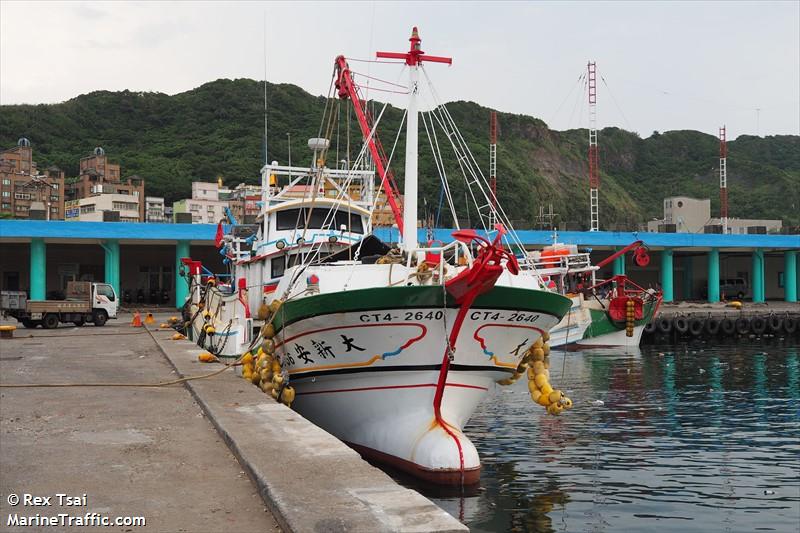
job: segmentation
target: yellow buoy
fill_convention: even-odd
[[[551,403],[559,402],[561,400],[562,396],[562,392],[559,390],[553,390],[549,395],[550,404]]]
[[[173,339],[171,340],[182,340],[187,338],[183,335],[179,333],[175,333],[171,338]]]
[[[296,393],[292,386],[288,386],[283,389],[281,395],[281,399],[286,405],[290,407],[295,398]]]
[[[543,361],[545,356],[544,349],[542,348],[534,348],[533,352],[532,353],[532,360],[535,361]]]
[[[256,314],[257,319],[262,320],[266,320],[269,316],[269,312],[270,314],[269,308],[266,303],[262,303],[259,307]]]
[[[549,356],[550,352],[550,347],[549,343],[545,343],[542,348],[544,357],[545,357]]]
[[[546,377],[542,374],[536,374],[534,381],[536,385],[541,390],[543,386],[548,384],[548,381]]]
[[[534,349],[538,348],[542,348],[544,341],[541,337],[539,338],[537,338],[533,345]]]
[[[558,415],[563,411],[563,407],[557,403],[552,403],[547,406],[547,412],[550,414],[554,415]]]
[[[262,331],[262,336],[267,339],[272,339],[275,335],[275,331],[274,327],[272,323],[265,325]]]
[[[251,352],[246,352],[242,357],[242,364],[245,365],[249,365],[253,363],[253,356]]]
[[[251,382],[256,385],[258,385],[259,384],[261,380],[261,376],[260,372],[256,371],[253,371],[251,375]]]
[[[277,373],[273,375],[272,379],[273,387],[274,385],[277,389],[278,388],[283,384],[284,380],[283,374]]]
[[[537,393],[540,392],[534,381],[530,380],[528,382],[528,388],[530,393],[537,392]]]
[[[204,353],[199,354],[198,359],[201,362],[208,363],[216,361],[218,359],[213,354],[206,352],[202,352]]]
[[[539,398],[541,397],[541,393],[537,390],[531,390],[530,393],[531,399],[534,403],[538,403]]]
[[[277,360],[273,360],[271,364],[271,369],[273,373],[277,374],[281,372],[281,366],[279,361]]]
[[[277,313],[277,312],[280,308],[282,304],[282,301],[276,299],[271,302],[269,306],[269,309],[271,313]]]
[[[270,338],[266,338],[262,341],[261,345],[261,349],[262,349],[264,353],[271,354],[269,355],[274,354],[274,341]]]
[[[534,375],[544,373],[545,369],[544,367],[544,363],[541,361],[535,361],[531,367],[533,370]]]
[[[540,405],[547,407],[549,404],[549,399],[547,395],[542,393],[541,392],[539,398],[535,401]]]
[[[554,390],[548,381],[544,386],[540,387],[540,389],[543,395],[547,395],[549,400],[549,396]]]
[[[569,409],[573,407],[573,403],[571,399],[565,396],[566,397],[562,398],[561,403],[564,408]]]
[[[550,335],[549,331],[544,331],[541,336],[544,343],[550,340]]]

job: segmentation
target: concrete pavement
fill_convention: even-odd
[[[80,516],[95,512],[110,516],[140,516],[146,519],[146,527],[110,527],[109,531],[184,532],[232,531],[253,532],[281,531],[240,465],[186,389],[180,385],[163,388],[60,388],[0,389],[0,531],[75,531],[68,527],[9,527],[9,514],[54,516],[62,512]],[[176,377],[147,331],[128,328],[126,323],[111,321],[104,327],[64,327],[53,330],[17,330],[14,340],[0,340],[0,383],[90,382],[156,382]],[[9,506],[8,496],[27,494],[52,497],[52,506]],[[55,505],[57,493],[86,496],[86,506],[68,507]]]

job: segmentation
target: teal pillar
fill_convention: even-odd
[[[670,249],[666,249],[661,252],[661,283],[664,302],[672,302],[674,298],[673,293],[673,251]]]
[[[118,240],[109,240],[101,244],[105,252],[104,271],[104,280],[113,287],[117,295],[121,295],[120,284],[120,248]]]
[[[720,279],[719,256],[719,250],[715,248],[712,248],[709,253],[708,258],[708,302],[720,302]]]
[[[32,238],[30,248],[30,300],[44,300],[46,296],[46,246],[43,238]]]
[[[691,300],[693,297],[693,269],[694,257],[690,255],[683,258],[684,269],[683,270],[683,300]]]
[[[625,275],[625,255],[623,254],[615,259],[613,262],[613,273],[616,277],[616,275]]]
[[[797,302],[797,284],[798,280],[797,271],[797,251],[787,250],[784,254],[784,298],[786,302]]]
[[[187,279],[180,276],[180,271],[183,266],[180,258],[190,257],[190,246],[188,241],[182,241],[177,241],[176,248],[175,284],[175,290],[176,308],[182,308],[188,296],[188,286]]]
[[[765,302],[764,283],[764,253],[762,249],[754,249],[752,256],[752,296],[753,302]]]

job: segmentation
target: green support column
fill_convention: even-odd
[[[792,250],[787,250],[784,254],[784,298],[786,302],[797,302],[797,283],[798,279],[797,274],[797,252]]]
[[[715,248],[712,248],[709,253],[708,258],[708,302],[720,302],[720,280],[719,257],[719,250]]]
[[[176,308],[180,309],[184,304],[188,296],[188,284],[185,278],[180,276],[180,271],[183,265],[180,258],[189,257],[190,255],[190,245],[188,241],[178,241],[176,245],[175,287]]]
[[[615,259],[613,262],[613,273],[616,277],[616,275],[625,275],[625,255],[623,254]]]
[[[765,302],[764,283],[764,254],[762,249],[754,249],[752,256],[752,294],[753,302]]]
[[[42,238],[32,238],[30,248],[30,300],[44,300],[46,296],[46,246]]]
[[[105,282],[112,285],[117,295],[121,295],[120,286],[120,248],[118,240],[109,240],[101,244],[105,252],[104,271],[104,278]]]
[[[690,255],[683,257],[684,270],[683,268],[683,300],[691,300],[693,296],[693,267],[694,257]]]
[[[673,297],[673,251],[670,249],[666,249],[661,252],[661,282],[663,294],[663,302],[672,302],[674,298]]]

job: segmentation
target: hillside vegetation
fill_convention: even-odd
[[[240,79],[214,81],[180,94],[97,91],[57,104],[3,106],[0,110],[0,148],[12,147],[21,135],[30,138],[40,169],[54,164],[76,176],[78,161],[96,146],[103,146],[112,161],[122,164],[123,176],[136,174],[146,179],[147,194],[167,197],[168,202],[189,196],[191,181],[212,180],[221,175],[227,184],[257,183],[263,159],[263,82]],[[669,194],[711,198],[713,216],[718,214],[718,142],[715,137],[695,131],[655,132],[647,138],[616,128],[605,128],[599,134],[601,161],[601,225],[603,229],[634,229],[645,221],[662,215],[662,199]],[[587,130],[553,131],[539,118],[498,112],[498,197],[518,228],[533,227],[540,207],[552,203],[561,226],[576,229],[588,226]],[[728,174],[731,215],[744,218],[779,218],[787,225],[800,226],[800,136],[741,137],[729,143]],[[318,135],[326,101],[290,84],[268,85],[270,100],[268,159],[287,163],[289,134],[294,165],[308,165],[310,157],[305,141]],[[454,102],[447,105],[485,173],[488,166],[488,126],[490,110],[472,102]],[[440,182],[423,128],[420,124],[420,188],[424,198],[420,207],[434,214],[439,203]],[[384,146],[390,151],[403,111],[388,107],[379,130]],[[338,139],[333,139],[329,161],[346,157],[348,105],[342,104]],[[465,218],[465,189],[454,161],[446,167],[460,218]],[[391,166],[402,184],[404,145],[401,137]],[[357,155],[360,137],[354,118],[350,118],[350,157]],[[441,224],[451,223],[444,209]]]

